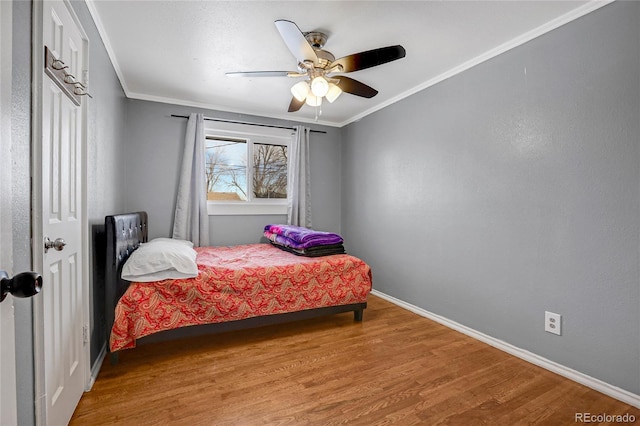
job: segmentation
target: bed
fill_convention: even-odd
[[[117,362],[117,351],[135,347],[137,340],[153,334],[188,327],[206,327],[212,332],[253,327],[353,311],[355,321],[362,321],[367,296],[371,289],[371,270],[363,260],[347,254],[317,257],[302,257],[280,249],[269,243],[250,244],[231,247],[196,247],[198,275],[194,278],[165,279],[153,282],[132,282],[121,278],[123,266],[137,249],[148,245],[148,216],[146,212],[136,212],[105,217],[106,247],[106,318],[112,362]]]

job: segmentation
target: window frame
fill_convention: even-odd
[[[273,128],[269,127],[250,128],[250,126],[236,123],[218,122],[205,122],[205,137],[225,138],[246,140],[247,148],[247,201],[240,201],[226,200],[222,201],[207,200],[207,208],[209,216],[222,215],[287,215],[288,198],[255,199],[252,192],[253,178],[253,144],[283,145],[287,147],[287,153],[291,153],[294,132],[290,129]],[[287,168],[289,169],[291,161],[288,161]]]

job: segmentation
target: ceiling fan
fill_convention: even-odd
[[[305,104],[316,107],[320,106],[324,97],[331,103],[343,92],[367,98],[372,98],[379,92],[375,89],[352,78],[341,75],[333,75],[337,73],[348,73],[365,69],[403,58],[406,54],[405,50],[401,45],[389,46],[362,52],[335,59],[334,55],[323,49],[328,37],[324,33],[316,31],[303,33],[294,22],[286,20],[276,20],[275,24],[286,45],[298,61],[297,71],[266,71],[226,72],[229,77],[302,77],[306,79],[295,84],[291,89],[293,97],[287,111],[292,112],[297,111]]]

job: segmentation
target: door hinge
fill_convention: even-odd
[[[85,344],[89,342],[89,332],[88,327],[89,326],[85,325],[83,327],[83,343],[85,343]]]

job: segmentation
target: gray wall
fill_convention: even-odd
[[[128,100],[126,160],[124,171],[126,175],[126,211],[144,210],[148,212],[150,237],[170,236],[172,232],[175,202],[187,120],[182,118],[175,118],[170,115],[188,115],[193,112],[202,112],[207,117],[290,126],[296,123],[244,115],[220,112],[138,100]],[[340,129],[318,126],[309,126],[315,129],[326,131],[326,134],[312,133],[310,143],[312,215],[313,227],[320,230],[340,231],[340,154]],[[233,245],[259,242],[265,223],[286,223],[286,215],[265,216],[257,215],[241,216],[210,216],[210,242],[214,245]]]
[[[353,252],[372,265],[375,289],[639,395],[640,391],[640,278],[639,274],[640,156],[640,2],[616,2],[597,11],[408,98],[343,129],[342,172],[342,231]],[[544,310],[563,315],[563,336],[543,332]]]
[[[82,0],[71,3],[89,39],[89,93],[94,97],[88,100],[86,153],[87,161],[86,204],[90,238],[89,268],[91,281],[90,298],[93,302],[90,324],[91,334],[91,364],[93,365],[106,341],[104,302],[104,272],[101,263],[104,257],[104,226],[105,216],[124,209],[125,196],[122,189],[125,185],[125,176],[122,170],[124,161],[125,139],[124,133],[126,117],[126,98],[110,59],[85,2]]]

